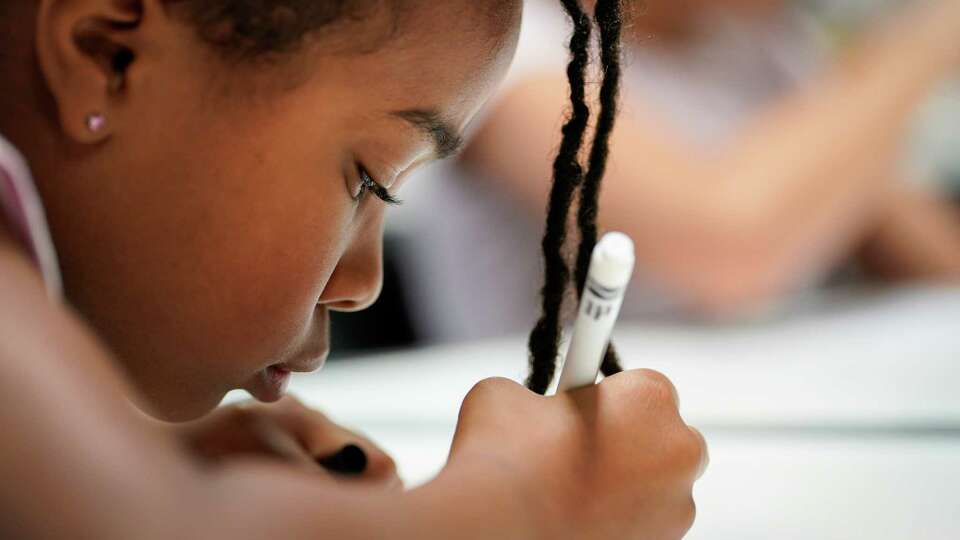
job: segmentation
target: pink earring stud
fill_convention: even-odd
[[[105,117],[101,114],[97,113],[91,113],[86,118],[86,126],[90,132],[94,133],[98,133],[105,125],[106,121]]]

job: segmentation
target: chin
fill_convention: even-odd
[[[200,398],[191,395],[189,399],[185,396],[178,396],[174,399],[149,399],[138,397],[135,401],[136,405],[145,413],[158,420],[174,423],[188,422],[202,418],[217,408],[225,396],[225,391]]]

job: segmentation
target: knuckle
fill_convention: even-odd
[[[709,464],[709,448],[705,438],[700,431],[692,427],[688,427],[688,431],[692,439],[691,443],[694,449],[695,462],[697,469],[697,478],[699,478],[705,471]]]
[[[648,369],[642,369],[633,372],[632,386],[629,390],[636,398],[656,406],[664,406],[672,408],[677,408],[677,392],[675,387],[667,376],[657,371]]]
[[[685,533],[690,530],[695,522],[697,514],[696,502],[691,495],[690,497],[686,498],[682,513],[682,528]]]
[[[645,369],[640,371],[644,378],[647,385],[658,392],[663,393],[672,399],[675,392],[674,386],[671,380],[664,374],[658,371],[647,369]]]
[[[527,390],[516,382],[503,378],[489,378],[481,381],[474,385],[465,397],[460,410],[460,420],[467,423],[478,418],[484,418],[491,414],[503,414],[507,409],[515,411],[518,407],[523,408],[521,399],[522,393]]]
[[[704,464],[705,456],[705,446],[702,438],[697,431],[684,425],[682,429],[674,439],[674,444],[672,454],[674,457],[673,461],[677,471],[682,478],[690,479],[699,473],[701,468]]]
[[[500,395],[504,393],[516,390],[519,385],[515,382],[505,378],[497,377],[482,380],[474,385],[467,395],[468,400],[484,399],[492,395]]]

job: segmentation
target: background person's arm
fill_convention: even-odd
[[[850,254],[879,221],[901,143],[914,110],[942,78],[960,66],[960,1],[936,2],[918,2],[890,18],[887,25],[863,37],[860,46],[819,79],[757,116],[726,149],[710,156],[677,136],[657,114],[633,103],[626,105],[614,136],[611,163],[601,202],[602,225],[629,233],[637,244],[638,266],[695,306],[708,311],[733,312],[772,300]],[[517,86],[500,103],[466,155],[469,164],[483,169],[533,209],[543,208],[546,185],[532,180],[549,178],[549,158],[555,145],[555,111],[567,101],[559,81],[539,80]]]

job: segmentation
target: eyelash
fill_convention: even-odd
[[[391,195],[387,189],[374,180],[368,171],[362,165],[358,164],[357,168],[360,181],[360,188],[354,200],[360,202],[367,191],[371,193],[382,201],[390,205],[399,205],[403,202]]]

